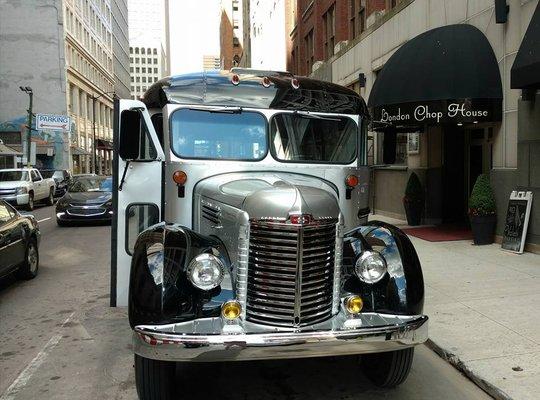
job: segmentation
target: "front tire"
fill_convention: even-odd
[[[54,188],[51,188],[50,191],[48,198],[46,200],[46,205],[48,206],[52,206],[54,203]]]
[[[37,276],[39,267],[39,254],[37,244],[35,240],[31,239],[28,243],[25,254],[25,260],[22,266],[17,270],[16,274],[18,278],[28,280],[35,278]]]
[[[171,400],[173,397],[173,383],[176,365],[174,362],[166,361],[154,360],[135,355],[135,374],[137,394],[140,400]]]
[[[34,209],[34,196],[33,192],[30,192],[29,195],[28,202],[26,206],[27,211],[33,211]]]
[[[382,353],[367,354],[362,356],[362,368],[365,375],[377,386],[384,388],[391,388],[402,384],[408,377],[412,363],[414,354],[414,348],[412,347],[407,349]]]

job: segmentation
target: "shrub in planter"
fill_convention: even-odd
[[[488,176],[483,174],[478,176],[469,200],[469,215],[473,232],[474,243],[478,245],[490,244],[493,243],[496,220],[496,207],[495,200]]]
[[[416,173],[412,172],[408,180],[403,201],[404,206],[407,218],[407,223],[412,226],[419,225],[421,222],[422,213],[424,206],[425,197],[422,185]]]

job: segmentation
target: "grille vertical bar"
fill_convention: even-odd
[[[317,323],[332,316],[334,298],[333,293],[335,281],[334,265],[336,261],[336,221],[327,221],[330,223],[306,225],[304,226],[285,223],[259,222],[252,222],[250,232],[247,289],[246,319],[259,323],[282,326],[299,326]]]

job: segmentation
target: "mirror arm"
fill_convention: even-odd
[[[126,160],[126,163],[123,172],[122,176],[118,189],[120,191],[122,191],[123,185],[125,181],[125,177],[127,172],[127,170],[130,164],[131,160]]]

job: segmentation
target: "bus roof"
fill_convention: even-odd
[[[160,108],[169,103],[178,104],[242,107],[293,110],[330,113],[368,115],[367,107],[364,100],[354,91],[339,85],[306,77],[294,76],[288,72],[261,71],[246,69],[234,69],[230,71],[207,71],[166,77],[153,84],[144,95],[143,100],[148,108]],[[233,83],[236,75],[239,81]]]

